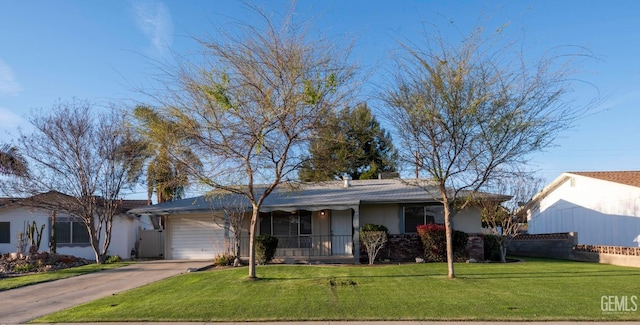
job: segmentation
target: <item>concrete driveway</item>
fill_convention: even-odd
[[[0,324],[19,324],[61,310],[117,293],[141,286],[179,274],[188,272],[189,269],[200,269],[211,265],[211,261],[145,261],[124,267],[24,287],[0,292]]]

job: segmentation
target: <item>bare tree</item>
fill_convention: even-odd
[[[506,258],[508,246],[512,239],[519,234],[523,219],[518,213],[519,213],[523,204],[531,199],[538,191],[541,188],[542,180],[534,177],[529,173],[516,172],[512,176],[508,176],[490,181],[489,187],[493,192],[505,194],[512,197],[507,201],[502,202],[487,199],[477,200],[474,204],[480,207],[483,221],[495,236],[500,249],[500,258],[502,263],[506,263]]]
[[[179,122],[195,153],[203,159],[203,168],[191,171],[201,183],[211,188],[241,195],[248,199],[252,210],[249,234],[249,278],[256,278],[254,240],[257,230],[259,211],[264,201],[283,180],[293,178],[302,161],[311,132],[327,113],[347,103],[347,97],[352,94],[354,68],[347,62],[349,50],[335,48],[336,44],[321,36],[309,34],[307,29],[295,22],[293,9],[280,21],[253,7],[256,18],[252,23],[234,25],[209,39],[199,39],[203,55],[196,60],[182,60],[176,71],[169,69],[165,84],[169,88],[162,93],[168,96],[159,99],[168,110],[167,114]]]
[[[90,103],[75,100],[68,102],[60,102],[46,113],[42,112],[30,118],[35,130],[32,134],[27,135],[21,134],[17,144],[30,166],[28,176],[14,179],[11,184],[13,191],[29,197],[21,200],[22,204],[58,212],[64,212],[82,222],[88,231],[91,246],[95,254],[96,263],[104,262],[111,239],[111,234],[114,215],[120,212],[121,193],[131,175],[142,162],[142,145],[128,130],[122,114],[115,111],[103,114],[93,114]]]
[[[223,214],[222,218],[216,215],[215,208],[213,212],[213,218],[215,223],[233,234],[232,247],[232,253],[235,258],[234,262],[234,266],[240,266],[241,246],[241,239],[244,222],[246,219],[246,215],[249,209],[248,202],[245,197],[237,194],[228,194],[228,192],[219,192],[208,193],[207,198],[212,201],[215,207],[220,207]]]
[[[383,248],[387,241],[387,236],[386,232],[382,231],[360,231],[360,242],[364,245],[367,252],[369,265],[373,265],[376,257],[379,251]]]
[[[501,171],[512,165],[523,163],[529,155],[551,145],[557,134],[571,125],[586,108],[573,104],[565,97],[571,90],[569,81],[574,67],[572,59],[578,57],[579,53],[544,57],[531,63],[527,62],[523,54],[513,50],[513,44],[504,46],[499,33],[486,38],[481,29],[475,29],[459,43],[449,43],[436,31],[424,35],[427,44],[424,48],[410,44],[401,44],[402,53],[396,57],[392,80],[382,93],[389,110],[389,120],[394,125],[404,161],[408,165],[415,165],[419,173],[434,181],[414,183],[440,199],[444,207],[447,247],[448,277],[455,277],[453,262],[452,233],[451,222],[456,213],[474,201],[473,194],[481,189],[488,180],[500,178]]]

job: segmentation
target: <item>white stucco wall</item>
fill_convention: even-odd
[[[530,234],[537,234],[563,232],[578,232],[578,244],[606,245],[636,247],[640,246],[640,188],[572,174],[564,174],[571,178],[550,192],[528,211],[528,229]]]
[[[3,243],[5,244],[0,243],[0,254],[9,253],[17,251],[17,235],[20,231],[24,233],[25,225],[25,221],[31,223],[35,220],[39,228],[41,224],[46,224],[46,228],[43,234],[40,250],[48,250],[49,234],[50,225],[48,213],[42,211],[23,208],[4,208],[0,210],[0,222],[10,222],[10,238],[11,242],[9,244]],[[24,251],[29,249],[27,246]],[[27,240],[25,234],[25,240]]]
[[[453,218],[452,223],[453,229],[465,232],[469,234],[477,234],[482,233],[482,225],[481,220],[480,209],[475,207],[468,207],[457,213]]]
[[[50,238],[51,229],[50,212],[43,210],[20,207],[0,208],[0,222],[10,222],[10,235],[11,243],[7,244],[0,244],[0,253],[8,253],[17,251],[17,234],[24,231],[25,222],[31,223],[35,220],[39,228],[43,224],[45,224],[45,229],[42,236],[40,251],[49,251],[48,245]],[[124,215],[119,215],[114,218],[111,243],[108,251],[108,255],[118,255],[124,258],[128,258],[137,238],[137,231],[142,224],[138,218]],[[76,256],[92,260],[96,259],[92,248],[88,245],[84,246],[70,246],[62,244],[58,244],[57,253]],[[68,216],[58,212],[57,218],[63,218]],[[105,233],[100,237],[103,239]]]

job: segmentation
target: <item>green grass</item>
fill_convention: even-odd
[[[5,278],[0,279],[0,291],[26,286],[34,284],[52,281],[95,272],[116,268],[131,264],[131,262],[119,262],[121,263],[103,264],[93,264],[59,270],[36,274]]]
[[[185,274],[40,318],[37,322],[213,321],[386,320],[640,320],[640,311],[621,313],[602,313],[600,298],[604,295],[629,296],[640,295],[640,269],[599,264],[546,260],[530,260],[520,263],[498,264],[456,264],[457,279],[446,279],[446,264],[417,264],[369,266],[308,266],[278,265],[257,267],[258,281],[246,280],[247,268],[224,269]]]

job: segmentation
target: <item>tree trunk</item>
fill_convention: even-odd
[[[448,278],[455,278],[454,266],[453,261],[454,261],[453,246],[453,232],[451,222],[451,208],[445,193],[443,193],[444,217],[445,221],[446,239],[447,261],[448,267]]]
[[[87,218],[83,218],[84,223],[87,231],[88,231],[89,235],[90,244],[93,250],[95,258],[96,264],[103,264],[104,260],[103,254],[100,253],[99,238],[96,238],[96,234],[95,223],[93,216],[87,220]]]
[[[507,246],[503,243],[498,244],[500,245],[501,261],[501,263],[506,263],[506,260]]]
[[[236,258],[240,258],[241,251],[240,253],[240,251],[241,245],[240,240],[241,242],[240,229],[239,227],[234,234],[235,246],[234,250],[234,254]]]
[[[253,203],[253,208],[250,228],[249,237],[250,235],[249,242],[249,279],[256,279],[255,249],[255,238],[257,230],[258,218],[259,214],[258,211],[258,207]]]
[[[99,247],[99,242],[95,238],[93,235],[90,236],[91,240],[91,245],[93,249],[96,261],[96,264],[103,264],[105,260],[105,255],[100,252]]]
[[[57,253],[57,248],[56,233],[55,228],[57,212],[56,210],[52,210],[51,217],[51,228],[49,244],[49,249],[50,253],[55,254]]]

